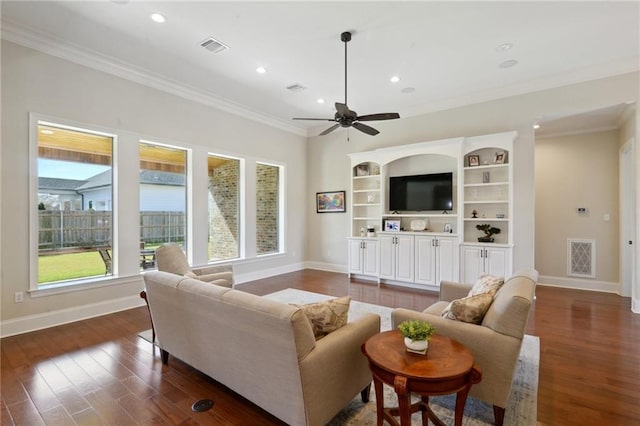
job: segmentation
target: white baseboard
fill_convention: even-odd
[[[614,282],[596,281],[596,280],[576,278],[545,276],[541,275],[538,279],[538,285],[576,289],[620,294],[620,283]]]
[[[633,313],[640,314],[640,300],[633,298],[632,299],[631,310]]]
[[[277,267],[244,273],[234,272],[234,279],[235,285],[244,283],[260,279],[267,278],[274,276],[297,271],[305,268],[305,264],[301,262]]]
[[[5,337],[48,328],[90,318],[96,317],[142,306],[146,303],[137,295],[131,296],[70,308],[39,314],[26,316],[7,320],[0,322],[0,337]]]
[[[338,265],[329,263],[321,262],[315,262],[311,261],[309,262],[305,262],[305,268],[325,271],[332,272],[343,273],[347,273],[348,270],[346,265]]]

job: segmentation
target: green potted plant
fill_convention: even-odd
[[[490,242],[488,243],[494,242],[494,238],[491,235],[498,234],[502,231],[499,228],[493,227],[489,224],[479,224],[475,226],[477,230],[483,231],[485,235],[480,237],[478,237],[478,242]]]
[[[437,330],[430,324],[421,320],[407,320],[399,324],[398,328],[404,339],[404,343],[408,351],[423,354],[425,354],[428,348],[428,340]]]

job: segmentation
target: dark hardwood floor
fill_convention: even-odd
[[[150,327],[147,309],[143,307],[9,338],[1,339],[1,424],[38,425],[92,424],[281,425],[279,421],[225,387],[174,358],[170,357],[168,366],[162,366],[157,349],[138,337],[137,333]],[[526,331],[541,338],[540,378],[538,396],[538,423],[545,425],[640,425],[640,316],[630,313],[630,299],[608,294],[539,286],[533,314]],[[356,300],[388,306],[422,310],[437,299],[436,293],[385,286],[378,287],[371,282],[349,281],[344,274],[305,270],[241,285],[239,289],[261,295],[287,288],[295,288],[337,296],[349,294]],[[204,413],[191,412],[192,403],[203,398],[215,400],[214,408]]]

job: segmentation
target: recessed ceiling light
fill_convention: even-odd
[[[510,50],[513,46],[513,44],[511,43],[504,43],[499,45],[494,49],[499,52],[504,52]]]
[[[397,76],[392,76],[390,79],[390,80],[392,83],[396,83],[400,81],[400,78]]]
[[[501,63],[499,65],[500,68],[509,68],[514,66],[518,64],[518,61],[513,59],[509,60],[508,60]]]
[[[263,74],[267,72],[265,71],[267,71],[265,67],[261,66],[260,66],[256,68],[256,72],[260,74]]]
[[[321,98],[318,98],[316,102],[320,104],[324,104],[325,102],[325,100]]]
[[[154,22],[159,23],[163,23],[167,20],[166,19],[162,14],[158,13],[153,13],[151,16],[151,18]]]
[[[540,125],[536,123],[536,124],[533,125],[533,128],[536,129],[540,128]]]
[[[42,131],[41,129],[41,134],[50,135],[55,133],[51,130],[43,129]]]

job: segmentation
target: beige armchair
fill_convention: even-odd
[[[392,313],[392,320],[394,329],[404,320],[419,319],[429,322],[436,328],[438,333],[458,341],[469,348],[483,372],[482,382],[472,387],[469,395],[492,405],[495,418],[495,424],[499,426],[503,424],[505,410],[510,395],[512,382],[534,296],[538,273],[532,269],[519,271],[509,278],[498,291],[481,324],[475,324],[443,318],[441,314],[450,301],[466,297],[472,286],[467,284],[461,284],[443,281],[440,286],[440,300],[421,312],[404,309],[395,309]]]
[[[231,264],[214,265],[197,268],[192,268],[187,261],[186,257],[181,247],[174,243],[169,243],[163,245],[156,249],[156,259],[157,269],[160,271],[168,272],[193,278],[203,281],[226,287],[233,287],[234,282],[233,275],[233,269]]]

